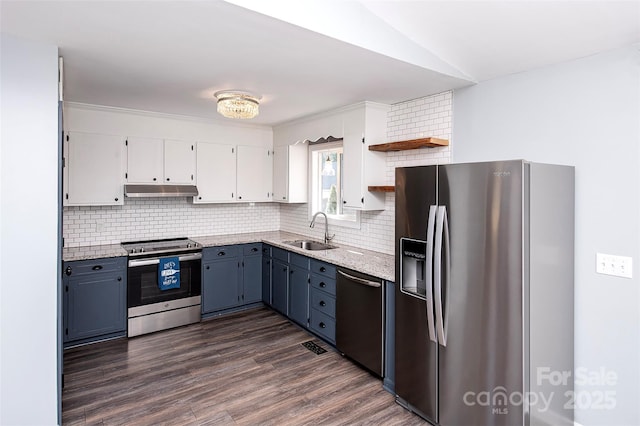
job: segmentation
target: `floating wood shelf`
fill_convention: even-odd
[[[448,146],[450,142],[446,139],[442,139],[430,137],[428,138],[424,138],[402,141],[382,144],[372,145],[369,146],[369,150],[382,152],[407,150],[423,148],[428,148]]]
[[[368,186],[368,191],[373,192],[395,192],[395,186]]]

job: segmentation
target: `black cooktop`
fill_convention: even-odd
[[[201,245],[196,242],[185,237],[181,238],[175,238],[137,241],[125,242],[121,243],[121,245],[127,252],[131,256],[145,255],[157,253],[167,254],[174,253],[191,252],[201,250]]]

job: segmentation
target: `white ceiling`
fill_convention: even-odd
[[[640,42],[640,1],[328,1],[324,0],[268,1],[236,0],[232,3],[221,1],[23,1],[0,0],[1,32],[58,45],[65,62],[65,100],[69,101],[226,120],[216,114],[213,92],[223,89],[245,89],[262,95],[261,112],[251,123],[272,125],[309,114],[365,100],[394,103],[469,85],[475,82],[568,60]]]

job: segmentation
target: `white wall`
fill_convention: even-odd
[[[391,105],[387,120],[387,141],[392,142],[427,137],[436,137],[451,140],[451,122],[452,92],[447,92]],[[345,244],[390,254],[394,254],[395,216],[395,193],[387,193],[385,199],[385,211],[361,212],[361,224],[360,229],[334,226],[330,228],[330,233],[335,235],[334,243]],[[386,185],[395,185],[395,167],[449,163],[450,147],[443,147],[386,153],[386,168],[379,173],[386,175]],[[324,232],[324,227],[309,228],[308,204],[283,204],[280,208],[280,226],[282,230],[293,232],[321,239]]]
[[[576,384],[576,421],[584,425],[640,425],[640,290],[640,55],[635,46],[532,71],[488,81],[454,92],[453,162],[466,162],[521,158],[539,162],[574,165],[576,174],[575,269],[575,367],[594,374],[596,380],[601,369],[618,375],[614,383]],[[596,252],[632,256],[634,267],[634,279],[619,278],[595,273]],[[615,408],[597,408],[606,392],[613,392]]]
[[[106,244],[118,244],[123,241],[164,238],[277,230],[279,226],[279,209],[276,203],[261,203],[205,204],[195,205],[185,197],[175,198],[126,199],[123,206],[63,207],[63,234],[65,247]],[[245,124],[232,124],[226,125],[210,120],[88,105],[65,104],[65,130],[119,135],[213,142],[221,144],[273,147],[272,132],[270,127]]]
[[[1,43],[1,91],[2,95],[0,165],[0,221],[1,225],[0,266],[0,322],[1,326],[0,349],[0,425],[44,425],[57,423],[57,267],[59,259],[57,250],[58,174],[57,69],[58,47],[30,42],[2,34]]]

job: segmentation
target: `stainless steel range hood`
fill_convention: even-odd
[[[133,198],[148,197],[190,197],[199,195],[196,185],[168,185],[164,184],[162,185],[128,184],[124,186],[125,196]]]

